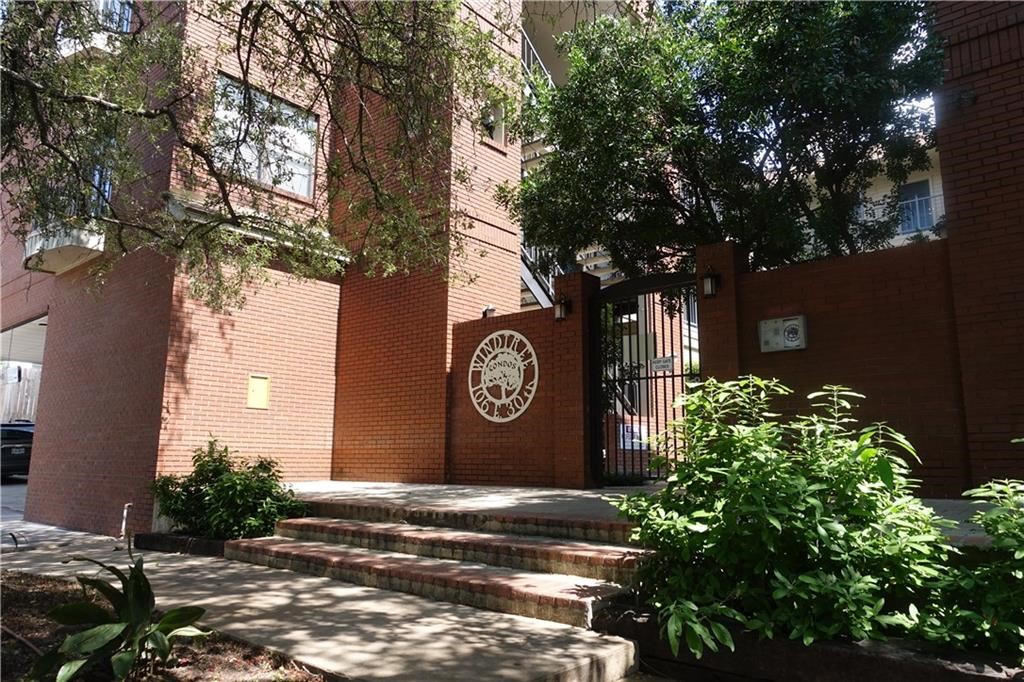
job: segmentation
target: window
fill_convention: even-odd
[[[125,0],[96,0],[95,4],[98,12],[100,23],[109,30],[127,34],[131,30],[132,12],[132,3]]]
[[[315,171],[315,160],[317,117],[311,113],[254,89],[249,90],[249,100],[246,101],[245,86],[239,81],[222,75],[218,78],[214,138],[214,144],[222,161],[257,182],[305,197],[312,196]]]
[[[504,108],[500,105],[494,104],[485,107],[482,112],[481,117],[481,126],[484,138],[498,145],[505,146]]]
[[[899,204],[901,218],[900,229],[901,234],[907,234],[933,228],[934,221],[929,184],[928,180],[906,184],[900,189]]]

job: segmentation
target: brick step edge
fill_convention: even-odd
[[[347,500],[335,500],[315,498],[303,498],[309,507],[311,516],[383,522],[404,522],[417,525],[557,538],[561,538],[621,544],[633,544],[630,540],[633,524],[625,521],[615,520],[463,511]]]
[[[501,582],[502,575],[508,569],[490,568],[490,574],[481,567],[469,567],[452,562],[409,556],[403,559],[360,550],[346,552],[343,548],[329,546],[313,547],[281,542],[282,538],[264,538],[251,540],[232,540],[225,544],[225,558],[339,580],[365,586],[412,594],[436,600],[529,617],[590,629],[596,611],[603,606],[602,600],[609,600],[622,591],[617,585],[603,585],[596,589],[600,595],[569,598],[532,592]],[[408,559],[437,562],[437,567],[409,564]],[[450,568],[462,571],[462,575],[444,574]]]
[[[419,526],[320,517],[283,520],[277,523],[277,535],[302,540],[311,540],[450,560],[469,561],[529,571],[573,575],[622,584],[632,583],[638,561],[647,553],[637,548],[589,543],[585,545],[576,541]],[[565,542],[577,542],[579,546],[570,545]]]

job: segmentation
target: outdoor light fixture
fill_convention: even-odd
[[[714,298],[720,289],[720,277],[709,266],[702,277],[703,289],[703,294],[705,298]]]
[[[483,308],[482,307],[481,314],[482,318],[489,318],[495,316],[496,312],[496,308],[493,305],[489,304]]]
[[[562,295],[559,295],[553,305],[555,321],[564,321],[571,309],[571,304],[569,300]]]

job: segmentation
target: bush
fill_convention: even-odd
[[[999,480],[966,492],[965,495],[992,507],[974,515],[971,520],[983,527],[992,541],[990,547],[980,550],[950,571],[938,587],[929,608],[908,626],[916,628],[926,638],[950,643],[961,647],[980,648],[998,652],[1015,652],[1019,660],[1024,662],[1024,481]]]
[[[810,396],[816,412],[782,423],[770,409],[771,399],[792,392],[777,381],[749,377],[722,383],[712,380],[678,399],[686,417],[670,426],[681,447],[677,459],[668,459],[667,487],[653,495],[626,497],[618,507],[636,525],[635,538],[658,553],[641,571],[641,587],[659,610],[670,645],[677,651],[681,638],[698,657],[704,648],[733,647],[726,624],[733,621],[770,638],[778,634],[806,642],[835,637],[871,638],[899,624],[927,600],[934,581],[943,574],[950,549],[942,534],[942,522],[915,497],[903,456],[916,456],[905,437],[881,425],[855,432],[850,401],[863,397],[835,385]]]
[[[190,606],[177,608],[167,612],[154,624],[155,598],[143,568],[143,558],[137,559],[126,574],[118,568],[84,557],[74,557],[74,561],[90,561],[119,579],[120,589],[103,579],[77,577],[83,589],[94,589],[106,598],[112,608],[106,609],[90,601],[85,601],[61,605],[51,611],[48,615],[60,624],[70,626],[91,626],[83,631],[68,635],[59,647],[48,652],[37,661],[30,674],[30,679],[42,679],[60,664],[55,680],[62,682],[73,679],[95,668],[107,668],[107,679],[111,672],[116,680],[124,680],[144,670],[152,671],[159,665],[166,664],[176,638],[208,635],[193,625],[205,612],[203,608]]]
[[[259,537],[271,534],[278,519],[304,515],[306,506],[291,491],[282,487],[280,469],[275,461],[261,457],[251,461],[234,458],[228,448],[212,438],[205,448],[198,448],[193,458],[193,471],[186,476],[160,475],[152,486],[162,514],[171,520],[175,530],[191,535],[220,539]]]

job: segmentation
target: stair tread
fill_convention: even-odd
[[[619,585],[595,579],[559,574],[526,571],[472,562],[432,558],[395,552],[372,550],[315,541],[298,540],[275,536],[274,537],[228,541],[227,546],[237,550],[264,553],[273,556],[311,561],[327,566],[343,566],[404,579],[485,592],[508,598],[527,597],[555,605],[583,604],[614,595],[623,590]]]
[[[600,516],[592,517],[528,510],[500,509],[463,509],[452,506],[428,505],[402,501],[369,499],[306,494],[301,497],[311,508],[313,516],[379,522],[410,523],[424,526],[457,528],[462,530],[507,533],[523,536],[540,536],[552,538],[570,538],[584,541],[633,545],[630,538],[634,525],[625,520]]]
[[[393,512],[403,512],[428,515],[488,518],[506,522],[523,522],[554,526],[575,525],[596,528],[631,529],[635,526],[631,522],[619,519],[576,516],[554,513],[488,510],[470,510],[404,502],[358,499],[347,497],[333,497],[329,495],[306,494],[301,496],[304,502],[314,504],[371,509]]]
[[[508,549],[525,556],[536,556],[540,554],[557,554],[581,563],[613,565],[631,562],[649,552],[635,547],[571,539],[466,530],[392,522],[375,522],[324,517],[307,517],[279,521],[279,527],[300,532],[345,533],[360,537],[382,537],[435,545],[483,548],[495,547]]]

